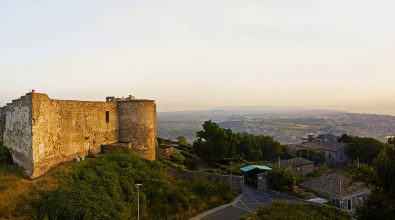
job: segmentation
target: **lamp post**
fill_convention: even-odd
[[[229,162],[230,166],[231,175],[230,178],[231,176],[231,181],[230,188],[232,191],[233,185],[233,180],[232,171],[233,163],[235,162],[231,161]]]
[[[142,184],[135,184],[135,186],[137,189],[138,198],[137,205],[138,210],[137,219],[138,220],[140,219],[139,210],[139,189],[141,185],[142,187]]]

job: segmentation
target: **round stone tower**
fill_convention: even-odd
[[[135,98],[129,95],[129,98],[117,100],[116,99],[118,115],[118,140],[122,143],[128,143],[133,153],[142,158],[149,160],[155,160],[156,140],[157,131],[156,108],[155,101],[151,100],[133,99]]]

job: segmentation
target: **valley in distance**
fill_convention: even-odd
[[[262,134],[274,137],[278,141],[283,144],[294,144],[301,143],[303,138],[310,134],[324,134],[328,133],[338,135],[345,133],[357,136],[369,137],[373,137],[383,142],[387,141],[388,137],[395,133],[395,116],[374,114],[353,113],[339,110],[323,109],[313,109],[298,107],[286,107],[259,106],[255,107],[220,107],[206,110],[163,112],[158,112],[158,136],[169,139],[174,139],[179,136],[185,136],[191,143],[196,137],[196,132],[202,129],[203,122],[211,119],[222,127],[230,129],[234,131],[251,133],[259,135]]]

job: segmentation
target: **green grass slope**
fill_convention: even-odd
[[[235,195],[223,184],[204,180],[191,181],[175,179],[167,174],[164,168],[160,163],[141,160],[127,152],[119,152],[111,155],[101,155],[96,158],[88,158],[84,161],[77,163],[65,163],[53,170],[45,177],[35,181],[28,180],[17,168],[2,164],[0,170],[0,218],[21,219],[137,219],[137,194],[136,183],[141,183],[140,194],[140,219],[187,219],[205,210],[231,201]]]

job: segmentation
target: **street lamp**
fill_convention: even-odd
[[[137,203],[138,213],[137,218],[138,216],[137,220],[141,219],[140,218],[139,211],[139,189],[141,185],[142,187],[142,184],[135,184],[135,186],[137,189],[138,199]]]
[[[229,162],[230,167],[230,171],[231,175],[230,174],[231,180],[230,188],[232,191],[233,186],[233,182],[232,169],[233,166],[232,166],[234,162],[232,161]]]

